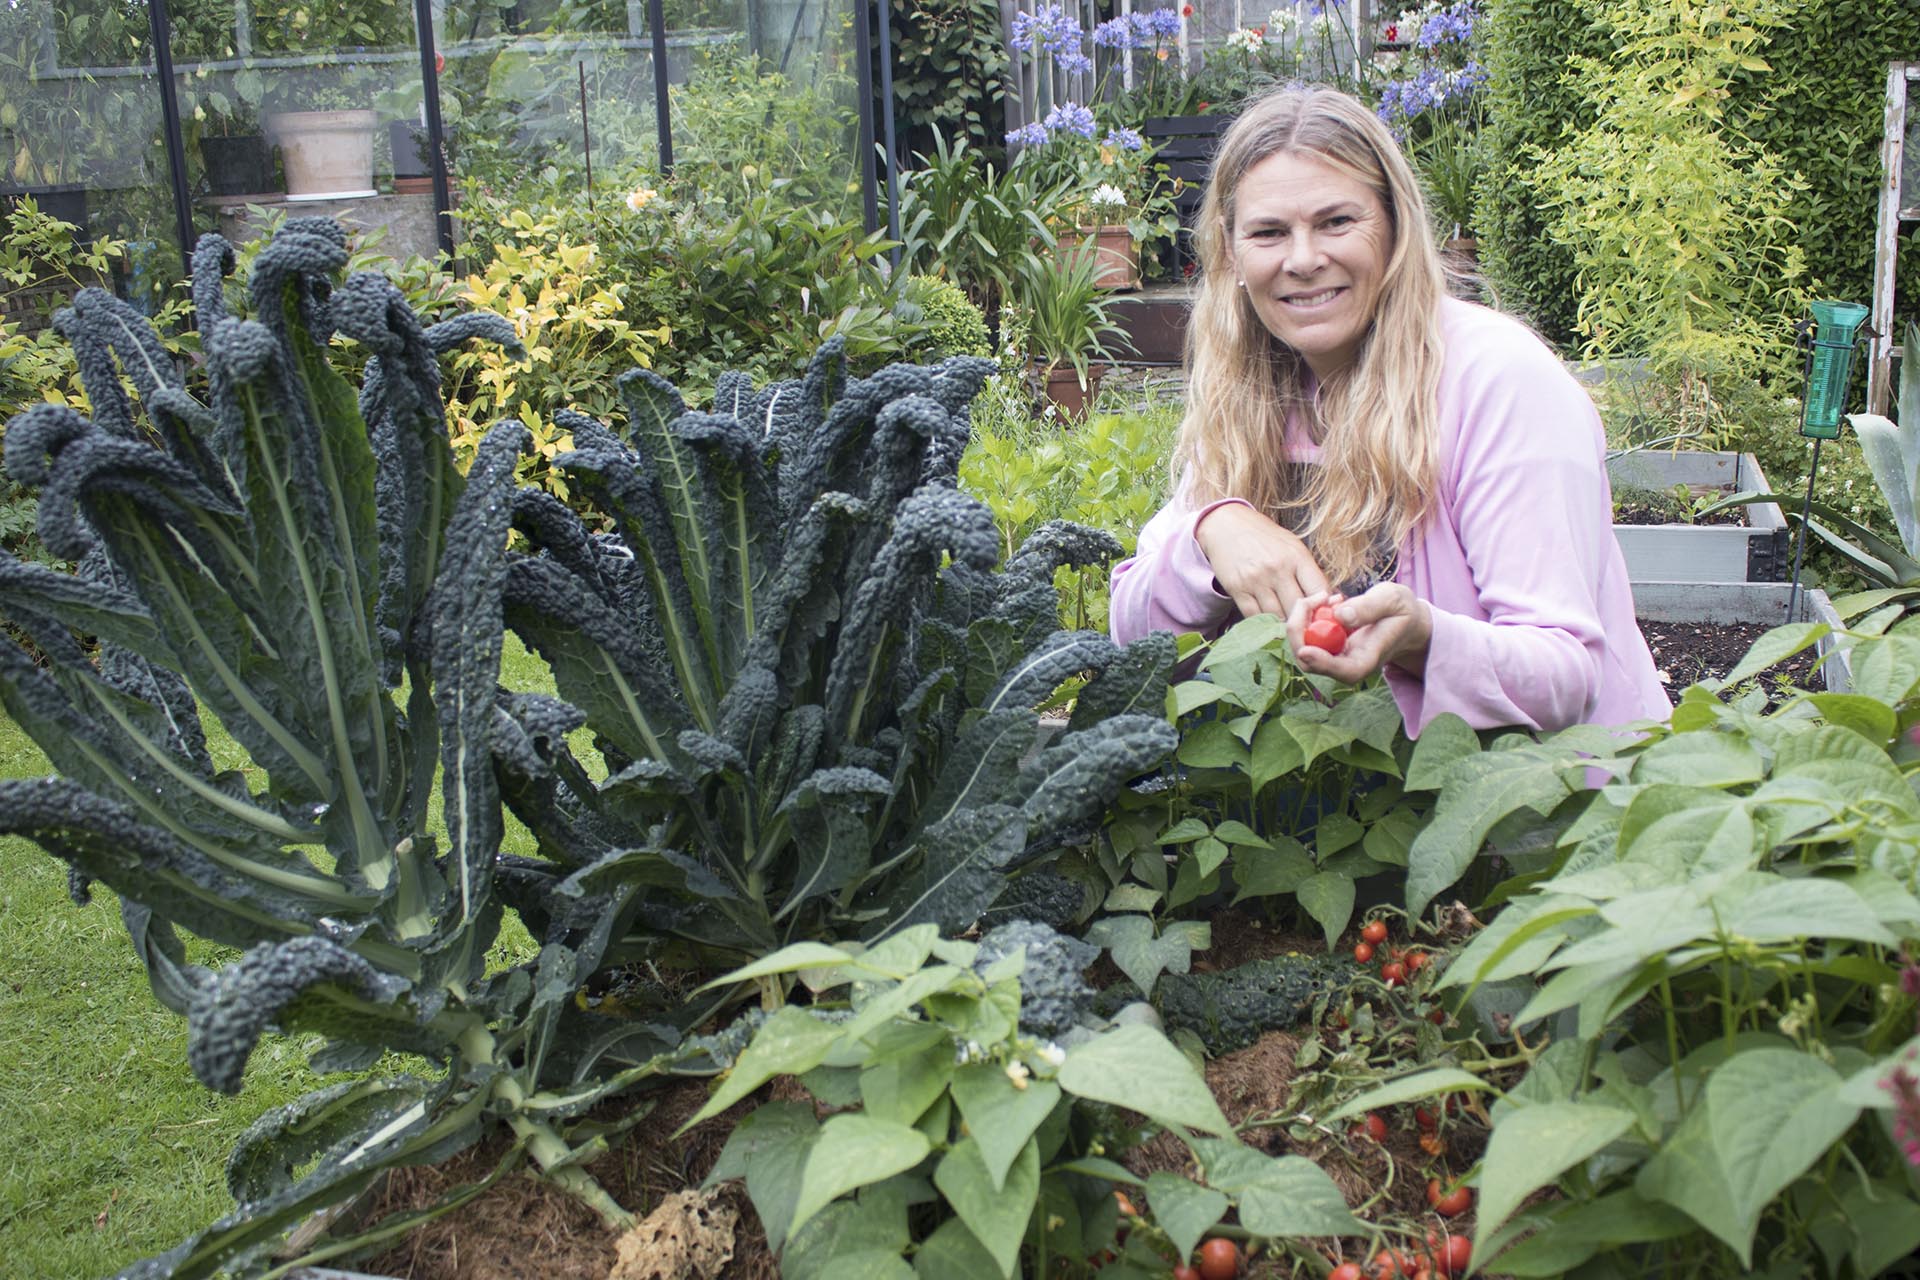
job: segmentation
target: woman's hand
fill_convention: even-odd
[[[1299,666],[1304,670],[1354,684],[1390,663],[1413,676],[1422,675],[1432,628],[1430,606],[1400,583],[1384,582],[1351,599],[1319,591],[1297,599],[1287,615],[1288,638]],[[1321,604],[1332,604],[1335,618],[1348,633],[1345,646],[1338,655],[1305,643],[1304,632],[1314,609]]]
[[[1307,595],[1327,592],[1330,583],[1302,539],[1251,507],[1240,503],[1227,503],[1207,513],[1197,525],[1194,536],[1210,564],[1221,591],[1231,598],[1243,618],[1269,612],[1285,619]]]

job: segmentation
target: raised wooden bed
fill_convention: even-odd
[[[1837,633],[1844,625],[1825,592],[1817,589],[1799,591],[1792,619],[1787,615],[1792,586],[1787,583],[1665,582],[1634,581],[1633,590],[1637,617],[1649,622],[1692,622],[1778,626],[1794,621],[1825,621]],[[1819,644],[1820,653],[1828,655],[1818,670],[1829,692],[1847,692],[1851,686],[1847,651],[1830,636]]]
[[[1785,582],[1791,574],[1791,549],[1785,516],[1776,504],[1765,503],[1748,506],[1746,527],[1681,524],[1614,526],[1632,583],[1710,583]],[[1616,494],[1627,488],[1665,492],[1678,485],[1727,488],[1733,491],[1768,491],[1768,482],[1753,454],[1726,452],[1648,452],[1624,454],[1608,460],[1608,478]]]

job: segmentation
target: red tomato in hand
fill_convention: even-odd
[[[1199,1251],[1199,1273],[1202,1280],[1235,1280],[1240,1270],[1240,1254],[1237,1244],[1229,1239],[1217,1237],[1204,1241]]]
[[[1323,618],[1317,617],[1306,625],[1303,634],[1304,643],[1309,646],[1319,648],[1331,654],[1338,654],[1343,651],[1347,640],[1347,632],[1339,622],[1331,617]]]
[[[1362,936],[1365,941],[1376,946],[1384,942],[1388,935],[1388,928],[1385,922],[1380,920],[1373,920],[1366,923],[1362,930]]]

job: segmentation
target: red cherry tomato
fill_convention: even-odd
[[[1334,1267],[1326,1280],[1361,1280],[1362,1272],[1358,1263],[1348,1262]]]
[[[1366,923],[1362,930],[1362,936],[1365,941],[1376,946],[1384,942],[1388,935],[1388,928],[1385,922],[1380,920],[1373,920]]]
[[[1388,1132],[1388,1127],[1384,1119],[1376,1113],[1366,1113],[1364,1124],[1368,1137],[1377,1142],[1384,1142]]]
[[[1358,963],[1364,964],[1368,963],[1373,959],[1375,950],[1371,944],[1363,942],[1356,945],[1353,952],[1354,959]]]
[[[1463,1185],[1449,1190],[1444,1189],[1439,1179],[1429,1179],[1427,1187],[1427,1198],[1434,1211],[1444,1217],[1453,1217],[1465,1212],[1472,1206],[1474,1196],[1472,1189]]]
[[[1449,1234],[1442,1236],[1431,1232],[1428,1238],[1435,1271],[1443,1277],[1464,1276],[1469,1269],[1472,1251],[1471,1240],[1465,1236]]]
[[[1427,952],[1412,952],[1408,954],[1405,962],[1409,972],[1416,972],[1427,965],[1432,958]]]
[[[1414,1111],[1414,1116],[1417,1127],[1423,1132],[1431,1132],[1435,1129],[1437,1122],[1437,1117],[1425,1108],[1417,1106]]]
[[[1331,654],[1338,654],[1343,651],[1347,640],[1347,631],[1337,620],[1316,618],[1304,627],[1303,640],[1306,645],[1321,649]]]
[[[1371,1280],[1398,1280],[1403,1277],[1411,1277],[1415,1271],[1411,1258],[1403,1252],[1383,1249],[1375,1255],[1370,1264],[1367,1273]]]
[[[1237,1244],[1229,1239],[1215,1237],[1204,1242],[1199,1249],[1199,1273],[1202,1280],[1235,1280],[1240,1270],[1240,1253]]]
[[[1404,963],[1396,961],[1385,964],[1382,968],[1382,978],[1388,986],[1394,986],[1405,981],[1408,972]]]

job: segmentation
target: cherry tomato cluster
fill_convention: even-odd
[[[1399,1249],[1381,1249],[1364,1266],[1358,1262],[1347,1262],[1334,1266],[1327,1280],[1431,1280],[1465,1275],[1471,1262],[1471,1242],[1468,1237],[1450,1234],[1428,1233],[1426,1248],[1416,1256]]]
[[[1303,632],[1303,638],[1306,645],[1322,649],[1331,654],[1340,654],[1346,645],[1348,634],[1345,628],[1336,618],[1333,606],[1323,603],[1315,608]]]
[[[1406,984],[1412,975],[1429,963],[1430,957],[1427,952],[1410,949],[1390,948],[1381,964],[1381,977],[1388,987]],[[1353,955],[1356,963],[1365,964],[1373,962],[1381,947],[1387,942],[1389,932],[1385,921],[1376,919],[1366,922],[1361,931],[1362,941],[1354,947]]]

